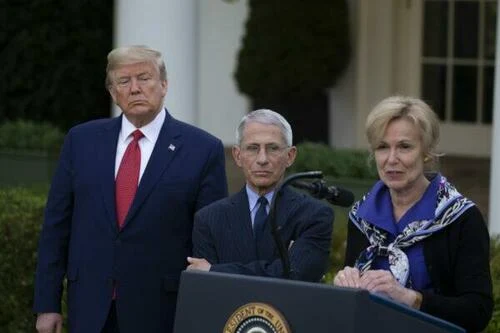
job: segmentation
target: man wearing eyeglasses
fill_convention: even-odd
[[[246,184],[240,192],[211,204],[200,210],[195,216],[193,235],[193,257],[188,257],[188,269],[192,269],[258,276],[283,277],[283,265],[279,257],[267,216],[277,185],[283,178],[286,170],[294,162],[297,152],[296,147],[292,145],[292,130],[288,122],[279,114],[271,110],[261,109],[252,112],[243,117],[236,132],[237,145],[233,147],[233,158],[245,175]],[[289,253],[291,273],[289,278],[307,281],[319,281],[325,272],[329,256],[333,221],[333,211],[327,204],[286,187],[285,188],[276,208],[276,220],[279,230],[279,234]]]

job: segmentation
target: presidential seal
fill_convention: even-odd
[[[292,333],[283,315],[271,306],[263,303],[249,303],[238,308],[230,317],[227,321],[224,327],[223,333]]]

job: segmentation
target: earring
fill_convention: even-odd
[[[426,156],[423,161],[426,162],[427,162],[431,159],[427,156]]]

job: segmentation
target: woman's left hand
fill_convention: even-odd
[[[418,303],[417,300],[419,296],[418,292],[408,288],[403,287],[394,277],[390,271],[384,270],[368,270],[363,273],[359,281],[360,287],[374,293],[378,293],[383,294],[392,299],[412,307],[417,307]]]

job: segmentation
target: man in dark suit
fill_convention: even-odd
[[[49,195],[39,244],[34,305],[34,311],[38,314],[36,327],[39,333],[59,332],[62,326],[61,301],[63,278],[67,277],[69,329],[71,333],[128,332],[172,332],[180,271],[186,268],[185,258],[190,255],[192,247],[191,235],[194,214],[200,208],[227,195],[223,147],[220,140],[199,129],[174,119],[162,105],[167,91],[166,69],[160,53],[147,47],[137,46],[114,49],[109,53],[106,84],[114,102],[122,109],[123,115],[117,118],[92,121],[72,128],[66,137]]]
[[[189,269],[273,277],[283,277],[283,266],[272,237],[270,226],[266,219],[276,186],[282,180],[286,170],[294,162],[296,155],[296,147],[292,146],[292,131],[288,122],[279,114],[270,110],[256,110],[243,117],[237,130],[237,145],[233,147],[233,156],[236,163],[243,170],[246,180],[246,186],[238,193],[228,198],[220,200],[202,209],[196,214],[193,232],[193,257],[188,257]],[[283,194],[276,208],[276,220],[279,227],[279,234],[288,249],[292,279],[311,281],[318,281],[325,272],[329,255],[333,221],[333,211],[329,206],[320,201],[285,187]]]

